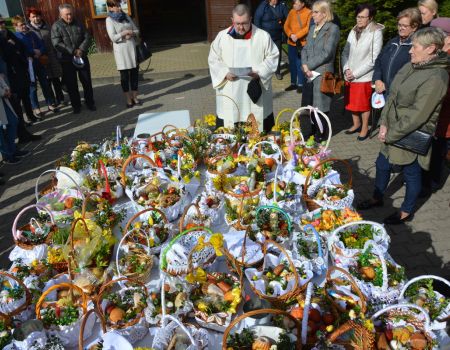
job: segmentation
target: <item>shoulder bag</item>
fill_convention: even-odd
[[[320,89],[321,92],[325,94],[330,94],[332,95],[337,94],[341,94],[344,84],[344,82],[342,77],[339,50],[339,46],[338,45],[337,54],[338,66],[337,73],[335,74],[331,72],[327,71],[322,74],[322,79]],[[329,33],[328,30],[326,34],[327,38],[325,40],[328,40]]]
[[[301,57],[301,53],[303,48],[303,44],[302,46],[300,38],[297,38],[297,41],[295,42],[296,46],[297,54],[299,58]],[[303,27],[301,19],[298,13],[296,15],[298,23],[299,23],[300,27],[300,30]]]
[[[412,132],[401,139],[393,143],[392,145],[399,148],[424,156],[428,153],[432,141],[433,135],[419,129]],[[393,103],[396,119],[398,120],[397,108],[394,99]]]

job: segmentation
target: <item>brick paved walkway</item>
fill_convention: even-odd
[[[95,87],[95,98],[99,109],[95,113],[83,109],[82,114],[78,116],[71,115],[69,107],[64,108],[58,115],[46,117],[44,121],[32,127],[32,131],[43,135],[42,142],[25,145],[27,149],[32,150],[32,155],[16,166],[2,165],[0,171],[6,174],[7,186],[0,187],[0,265],[6,268],[8,253],[12,243],[11,234],[11,226],[16,213],[26,205],[34,201],[34,185],[40,173],[52,167],[56,159],[73,148],[79,139],[94,142],[112,134],[118,124],[123,126],[124,133],[131,134],[134,128],[138,114],[147,111],[163,111],[183,109],[190,109],[192,119],[215,110],[214,93],[210,85],[210,79],[206,73],[206,52],[203,44],[185,45],[185,50],[174,48],[178,54],[174,57],[172,49],[154,55],[154,62],[163,61],[163,56],[170,58],[177,57],[177,61],[191,61],[190,69],[188,63],[181,69],[163,72],[163,68],[154,69],[151,74],[158,74],[143,82],[140,89],[145,106],[128,110],[124,108],[124,102],[119,85],[100,85]],[[449,238],[450,216],[449,206],[450,196],[450,182],[447,169],[446,175],[447,181],[442,189],[420,204],[414,220],[402,227],[388,227],[392,242],[390,252],[397,261],[406,267],[409,276],[430,273],[450,278],[450,242]],[[358,143],[354,135],[348,136],[342,132],[350,125],[350,116],[343,116],[342,99],[334,104],[332,117],[333,131],[334,135],[330,146],[333,151],[333,156],[349,160],[353,168],[353,181],[357,200],[370,197],[373,186],[373,180],[375,173],[374,164],[379,148],[376,138]],[[386,201],[386,206],[363,214],[369,220],[381,221],[393,211],[392,207],[400,207],[404,194],[401,176],[394,175],[389,190],[389,197]],[[274,81],[274,110],[278,111],[286,107],[296,108],[300,102],[300,96],[295,92],[284,93],[283,89],[290,82],[287,75],[283,81]],[[202,47],[202,62],[191,60],[197,47]],[[108,77],[95,70],[93,76],[98,77]],[[93,70],[96,65],[95,59],[91,59]],[[114,72],[105,68],[103,72]]]

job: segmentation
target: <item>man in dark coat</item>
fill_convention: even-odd
[[[263,0],[256,10],[254,17],[254,24],[259,28],[268,32],[279,50],[279,57],[277,69],[275,74],[278,80],[282,79],[280,68],[282,52],[283,30],[284,23],[288,15],[288,10],[284,2],[277,0]]]
[[[96,109],[94,100],[89,60],[88,61],[87,53],[91,40],[91,36],[81,23],[74,19],[73,14],[74,10],[72,6],[68,4],[64,4],[59,6],[60,19],[55,22],[52,27],[51,36],[52,43],[58,53],[63,71],[63,80],[67,87],[71,102],[74,114],[79,114],[81,110],[81,98],[78,90],[77,73],[83,87],[85,103],[90,110],[95,111]]]
[[[17,135],[18,133],[19,143],[24,143],[41,139],[41,136],[32,134],[27,130],[23,116],[22,105],[25,110],[28,119],[33,122],[37,121],[32,110],[29,93],[29,86],[30,82],[28,72],[28,64],[26,52],[22,44],[13,33],[6,29],[6,22],[0,14],[0,50],[3,59],[6,64],[7,72],[7,77],[10,85],[11,93],[10,101],[13,108],[19,119]]]

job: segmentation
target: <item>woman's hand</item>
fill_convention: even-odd
[[[376,80],[375,83],[375,91],[380,94],[384,92],[386,90],[384,82],[380,80]]]
[[[312,73],[307,66],[308,65],[303,64],[305,65],[302,65],[303,70],[306,77],[311,78],[313,74]]]
[[[385,125],[381,125],[380,128],[378,136],[379,141],[383,142],[384,143],[386,138],[387,130],[388,130],[386,126]]]
[[[121,36],[123,37],[130,38],[132,36],[133,32],[132,30],[125,30],[121,32]]]
[[[238,77],[232,73],[230,73],[230,72],[226,74],[225,79],[229,81],[234,81],[238,79]]]
[[[344,73],[345,75],[345,77],[347,81],[351,81],[355,79],[355,78],[351,70],[350,69],[346,69]]]
[[[291,34],[291,36],[290,37],[293,42],[295,42],[299,39],[298,38],[295,34]]]

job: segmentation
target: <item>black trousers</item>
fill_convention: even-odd
[[[53,94],[55,98],[56,103],[59,104],[64,101],[64,96],[62,88],[62,86],[60,78],[49,78],[48,80],[50,89]]]
[[[131,91],[138,91],[138,87],[139,67],[135,67],[137,68],[123,70],[119,70],[121,79],[121,85],[123,92],[129,92],[131,87]]]
[[[25,113],[30,121],[34,119],[34,115],[31,103],[30,96],[30,82],[28,78],[27,73],[21,71],[16,74],[8,77],[10,82],[11,87],[11,91],[15,96],[14,103],[18,103],[21,112],[18,116],[23,122],[23,109]],[[15,108],[17,114],[17,104]]]
[[[280,37],[280,40],[274,40],[274,42],[277,47],[279,51],[279,56],[277,68],[276,73],[278,74],[280,73],[280,69],[282,54],[283,50],[282,49],[282,41]]]
[[[94,106],[95,104],[93,94],[90,66],[89,61],[87,57],[83,57],[85,64],[83,68],[76,68],[71,61],[61,61],[61,64],[63,72],[63,80],[67,87],[67,88],[71,103],[73,109],[79,109],[81,106],[81,99],[80,94],[78,88],[78,78],[83,86],[85,103],[89,106]]]
[[[18,117],[17,135],[19,139],[19,141],[26,141],[31,135],[31,134],[26,128],[26,127],[23,116],[23,112],[20,101],[17,94],[13,94],[10,99],[11,106],[12,106],[14,111]],[[31,102],[30,104],[30,109],[31,107]]]

